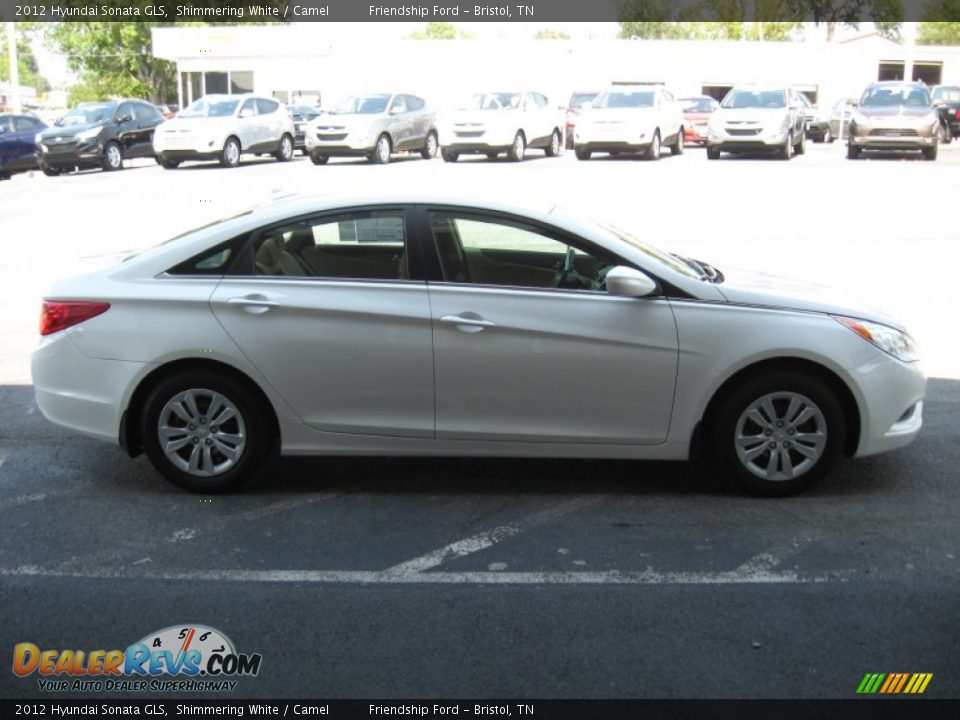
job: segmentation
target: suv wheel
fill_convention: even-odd
[[[825,143],[829,143],[833,142],[832,134],[828,125],[823,131],[821,141],[819,142]]]
[[[591,150],[582,148],[575,148],[575,154],[578,160],[588,160],[591,158],[592,152]]]
[[[805,140],[806,138],[805,133],[801,133],[798,141],[794,148],[794,153],[797,155],[801,155],[805,154]]]
[[[653,138],[646,151],[646,158],[652,161],[660,160],[661,150],[661,139],[659,130],[655,130]]]
[[[545,150],[546,157],[557,157],[560,153],[562,141],[558,130],[554,130],[551,137],[549,146]]]
[[[789,161],[793,155],[794,143],[792,134],[787,137],[785,144],[781,146],[778,154],[780,159]]]
[[[508,152],[508,157],[511,161],[518,162],[522,161],[524,159],[526,147],[526,141],[522,131],[518,131]]]
[[[861,151],[859,147],[854,146],[848,144],[847,149],[847,158],[851,160],[859,159]]]
[[[681,155],[684,151],[684,132],[682,126],[678,131],[676,139],[674,143],[670,145],[671,155]]]
[[[376,164],[385,164],[389,163],[391,154],[391,143],[388,135],[384,133],[380,135],[377,141],[373,152],[371,156],[371,161]]]
[[[457,152],[446,148],[442,148],[440,153],[442,158],[445,162],[452,163],[457,162],[459,156]]]
[[[713,147],[708,145],[706,149],[707,158],[710,160],[717,160],[720,158],[721,152],[719,148]]]
[[[931,146],[923,149],[923,156],[925,160],[930,161],[934,161],[937,159],[938,151],[938,146],[939,145],[935,144]]]
[[[113,141],[109,141],[104,149],[102,160],[102,168],[106,171],[115,171],[123,168],[123,154],[120,145]]]
[[[438,141],[436,133],[432,131],[430,131],[427,136],[424,147],[421,151],[421,157],[426,160],[429,160],[435,158],[438,150]]]
[[[322,154],[317,151],[312,151],[309,156],[311,161],[314,165],[322,165],[327,163],[330,157]]]
[[[60,168],[52,167],[41,163],[41,169],[44,175],[50,177],[55,177],[61,175],[62,169]]]
[[[294,144],[292,139],[288,134],[284,134],[280,141],[275,157],[279,162],[286,162],[292,160],[294,153]]]
[[[235,137],[231,137],[226,140],[220,156],[220,164],[225,167],[235,167],[239,164],[241,152],[239,141]]]

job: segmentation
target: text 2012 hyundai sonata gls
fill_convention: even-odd
[[[208,492],[233,488],[250,475],[276,444],[284,455],[432,455],[562,457],[683,460],[702,449],[728,477],[761,494],[787,494],[808,487],[842,454],[864,456],[904,446],[918,434],[926,382],[907,331],[885,316],[835,303],[826,289],[719,271],[710,265],[665,254],[622,231],[559,211],[421,196],[283,199],[170,241],[107,269],[60,282],[46,296],[32,369],[39,407],[50,420],[89,435],[118,443],[133,455],[144,449],[159,472],[186,489]]]

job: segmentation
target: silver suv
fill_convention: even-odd
[[[803,154],[805,150],[805,109],[796,91],[789,87],[747,85],[734,87],[728,92],[717,111],[713,113],[708,125],[707,140],[707,157],[712,160],[719,159],[721,152],[775,152],[783,159],[789,160],[794,154]]]
[[[375,93],[371,94],[348,96],[329,111],[314,119],[307,127],[305,133],[306,151],[315,165],[325,164],[331,156],[362,156],[377,164],[388,163],[393,152],[417,152],[425,159],[435,158],[439,145],[434,113],[422,98],[408,94]]]

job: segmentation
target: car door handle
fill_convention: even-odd
[[[488,328],[497,327],[494,322],[486,320],[479,316],[472,317],[457,315],[447,315],[440,318],[441,323],[459,326],[464,330],[476,332]]]
[[[256,314],[262,313],[267,311],[271,308],[279,306],[278,302],[270,299],[262,295],[250,295],[230,298],[227,301],[228,304],[242,307],[245,311]]]

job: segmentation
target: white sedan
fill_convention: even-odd
[[[839,302],[828,289],[759,276],[740,275],[662,252],[621,230],[562,212],[437,196],[369,196],[283,199],[174,239],[110,268],[56,283],[43,302],[40,344],[31,361],[37,401],[47,419],[82,433],[119,444],[132,455],[145,451],[159,472],[181,487],[206,493],[237,487],[278,447],[283,455],[419,455],[560,457],[683,460],[702,453],[720,470],[754,492],[777,495],[798,492],[823,476],[840,455],[865,456],[907,445],[920,431],[925,382],[907,331],[885,315]]]

